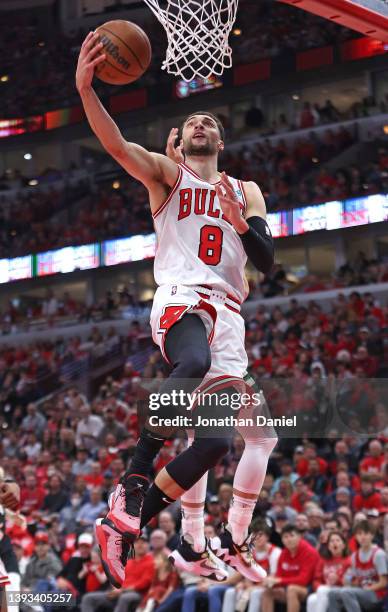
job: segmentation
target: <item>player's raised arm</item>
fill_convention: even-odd
[[[118,127],[104,107],[92,87],[92,82],[96,66],[105,59],[105,55],[101,54],[102,46],[96,33],[90,32],[83,42],[79,56],[76,74],[76,85],[82,101],[89,124],[104,148],[129,174],[143,183],[147,188],[151,188],[159,182],[172,187],[178,177],[178,168],[176,164],[165,156],[149,152],[138,144],[126,142]]]

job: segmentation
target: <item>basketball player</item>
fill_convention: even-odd
[[[172,367],[172,374],[162,385],[159,393],[171,393],[184,384],[184,391],[191,392],[201,384],[201,390],[213,393],[230,390],[241,383],[247,367],[247,358],[244,346],[244,322],[240,314],[240,305],[244,298],[244,267],[248,256],[257,269],[266,272],[272,267],[274,254],[272,236],[265,220],[266,212],[263,196],[254,182],[244,183],[217,171],[218,153],[224,149],[223,127],[216,117],[206,112],[194,113],[187,118],[181,129],[181,148],[185,155],[185,163],[178,164],[166,156],[149,152],[139,145],[125,141],[117,126],[105,110],[91,86],[95,67],[104,60],[97,34],[89,33],[82,46],[77,67],[76,82],[89,123],[103,146],[128,173],[147,186],[158,242],[155,264],[155,278],[158,285],[151,314],[152,337]],[[166,440],[175,432],[174,428],[152,427],[148,421],[140,436],[130,468],[125,474],[112,497],[107,517],[96,523],[96,534],[101,550],[103,564],[110,581],[118,587],[122,584],[130,539],[137,537],[142,526],[176,499],[183,496],[184,522],[184,537],[174,560],[180,568],[218,580],[227,579],[220,558],[252,580],[259,581],[266,573],[254,562],[248,531],[254,507],[264,479],[269,455],[276,443],[276,437],[264,438],[255,431],[244,430],[245,449],[235,474],[233,499],[226,527],[213,554],[203,535],[203,502],[206,483],[204,476],[229,450],[233,427],[222,437],[206,437],[195,434],[192,444],[161,471],[150,488],[149,476],[153,461]],[[212,407],[212,416],[226,416],[225,407]],[[157,416],[172,416],[171,407],[161,406]]]

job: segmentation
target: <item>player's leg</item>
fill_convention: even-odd
[[[184,515],[183,524],[183,536],[180,544],[170,557],[179,569],[192,572],[198,575],[209,577],[219,581],[226,579],[228,574],[222,563],[215,557],[203,535],[203,511],[206,492],[206,481],[204,477],[208,470],[215,466],[219,461],[229,450],[234,428],[227,425],[222,430],[212,431],[206,426],[197,427],[192,445],[167,465],[158,475],[146,496],[143,508],[141,526],[145,525],[160,511],[159,500],[161,490],[174,500],[183,496]],[[224,404],[213,398],[211,408],[211,415],[217,419],[223,419],[230,415],[230,401]],[[233,377],[224,377],[222,393],[231,395],[235,391],[233,387],[228,386]],[[206,404],[198,406],[195,417],[209,415],[209,408]],[[213,387],[214,398],[221,391]],[[209,434],[220,437],[209,438]],[[168,501],[167,496],[164,501]]]
[[[140,517],[145,494],[149,485],[148,477],[153,461],[166,440],[174,432],[174,428],[166,429],[160,434],[146,424],[140,436],[130,468],[124,475],[109,501],[110,509],[106,518],[96,523],[96,535],[101,551],[104,568],[113,585],[120,585],[124,578],[124,558],[127,553],[127,542],[122,542],[122,537],[136,536],[140,529]],[[172,375],[163,383],[160,393],[171,393],[183,379],[186,384],[185,392],[191,392],[198,384],[198,380],[203,378],[210,366],[210,353],[205,325],[197,315],[187,314],[172,326],[166,335],[165,346],[169,359],[173,366]],[[166,487],[160,488],[156,484],[152,490],[152,502],[156,508],[156,514],[180,495],[181,489],[172,491],[177,493],[176,497],[170,496]],[[163,483],[163,478],[158,479]]]
[[[140,527],[140,517],[143,500],[149,484],[149,474],[154,460],[167,439],[173,434],[176,428],[172,427],[153,427],[148,420],[140,435],[129,469],[122,478],[116,492],[108,517],[122,533],[137,534]],[[169,377],[160,387],[159,393],[170,397],[173,391],[179,391],[183,384],[185,393],[191,393],[202,379],[210,367],[211,359],[206,329],[201,319],[197,315],[187,314],[166,333],[165,349],[173,369]],[[158,418],[173,418],[177,413],[178,407],[161,405],[158,411]],[[159,500],[160,510],[164,507],[163,497],[169,496],[169,492],[164,490]],[[185,412],[185,405],[179,408]]]
[[[261,427],[254,425],[243,426],[236,428],[245,442],[245,446],[234,476],[232,505],[229,512],[228,521],[232,531],[234,541],[241,545],[248,535],[248,528],[252,519],[253,512],[263,485],[268,465],[269,458],[278,441],[275,430],[271,427]],[[242,407],[239,413],[239,418],[243,418],[246,422],[251,416],[255,424],[257,415],[270,416],[264,397],[251,375],[245,374],[244,381],[252,399],[249,405]]]
[[[277,441],[275,431],[270,432],[257,428],[254,424],[236,428],[245,440],[245,447],[235,474],[233,496],[228,518],[228,524],[220,536],[212,540],[211,547],[219,558],[252,581],[259,581],[266,575],[264,571],[255,561],[251,551],[251,539],[248,535],[248,529],[265,476],[269,457]],[[218,315],[217,326],[217,343],[212,349],[212,364],[211,373],[228,372],[240,377],[241,383],[239,391],[245,395],[236,395],[236,402],[232,402],[234,408],[238,399],[244,398],[244,404],[250,404],[247,408],[241,406],[241,400],[237,405],[239,412],[233,411],[235,416],[246,418],[251,417],[255,424],[252,403],[264,402],[264,398],[254,381],[246,372],[248,359],[245,349],[245,325],[242,317],[224,308]],[[248,402],[248,394],[252,397],[252,401]]]
[[[187,571],[196,575],[207,577],[212,577],[218,581],[222,581],[226,579],[228,575],[223,565],[212,552],[209,545],[209,541],[205,538],[204,531],[204,510],[208,476],[207,472],[187,491],[183,493],[181,497],[182,526],[182,536],[179,546],[168,557],[178,570]],[[193,437],[189,437],[189,446],[193,441]]]
[[[232,435],[232,427],[225,433],[225,437],[209,438],[195,437],[192,445],[176,457],[164,468],[158,474],[154,482],[146,494],[142,511],[141,527],[145,525],[165,507],[180,497],[187,491],[224,457],[229,452]]]
[[[187,491],[184,492],[181,497],[181,526],[183,537],[190,541],[195,552],[200,552],[204,550],[206,543],[204,532],[204,511],[208,477],[208,473],[206,473]],[[190,431],[188,437],[188,446],[192,445],[194,438],[194,431]]]

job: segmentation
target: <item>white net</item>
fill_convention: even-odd
[[[162,69],[181,78],[188,83],[196,77],[207,78],[212,75],[220,76],[226,68],[230,68],[232,64],[232,51],[229,45],[229,36],[235,20],[239,0],[167,0],[162,4],[162,0],[143,0],[154,13],[166,31],[168,42],[166,57],[162,65]]]

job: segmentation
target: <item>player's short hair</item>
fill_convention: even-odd
[[[209,117],[214,120],[218,128],[222,142],[225,138],[225,131],[223,126],[221,122],[218,117],[211,113],[211,112],[199,110],[193,113],[190,113],[185,119],[181,125],[178,132],[178,136],[179,140],[182,138],[183,128],[186,122],[192,117],[198,115],[204,115]]]

